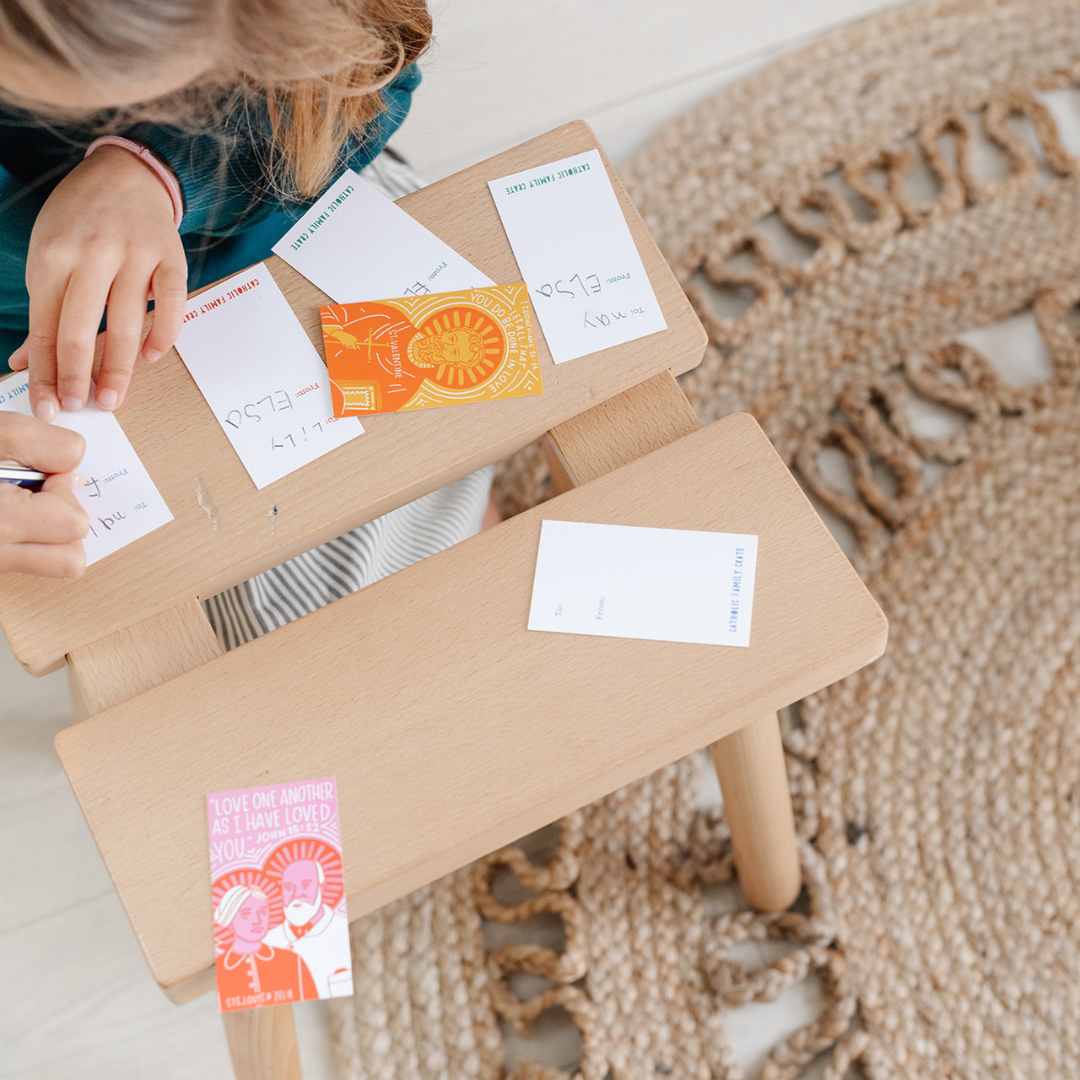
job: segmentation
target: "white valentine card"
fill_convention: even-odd
[[[350,303],[493,286],[492,281],[410,215],[349,169],[323,195],[317,203],[271,250],[338,303]]]
[[[594,150],[488,182],[489,186],[555,364],[564,362],[665,330],[667,326],[598,150]]]
[[[84,541],[87,567],[173,520],[173,516],[114,415],[97,407],[92,400],[82,411],[75,413],[61,412],[54,424],[80,433],[86,439],[86,453],[77,471],[87,479],[87,485],[75,488],[75,495],[90,516],[90,530]],[[32,415],[29,403],[28,373],[24,372],[0,383],[0,408]]]
[[[334,419],[327,369],[265,265],[258,264],[190,300],[176,348],[258,489],[263,488],[364,433],[356,418]]]
[[[749,647],[758,539],[755,535],[543,520],[528,625],[529,630],[718,645]]]

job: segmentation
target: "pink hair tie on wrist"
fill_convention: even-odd
[[[100,147],[107,145],[118,146],[134,154],[158,176],[168,192],[172,202],[174,213],[174,224],[179,230],[183,217],[183,202],[180,188],[172,174],[156,156],[147,148],[133,141],[117,136],[108,135],[97,138],[88,147],[84,156],[84,160]]]

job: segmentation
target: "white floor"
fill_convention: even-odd
[[[168,1004],[152,982],[52,750],[53,735],[72,721],[62,674],[34,681],[19,669],[5,644],[0,644],[0,853],[6,887],[0,907],[0,1078],[119,1080],[153,1075],[158,1080],[224,1080],[231,1075],[225,1044],[210,996],[180,1009]],[[670,118],[777,53],[845,21],[888,6],[880,0],[672,0],[532,0],[435,0],[437,43],[425,65],[428,74],[407,125],[395,142],[433,180],[574,117],[589,120],[615,163],[623,162]],[[790,993],[773,1006],[751,1006],[731,1018],[733,1043],[745,1067],[753,1072],[773,1041],[809,1020],[816,1007],[812,988]],[[305,1075],[313,1080],[332,1076],[320,1007],[297,1007]],[[1037,348],[1029,329],[1013,328],[1024,351]]]
[[[669,120],[722,86],[771,58],[840,24],[896,4],[881,0],[669,0],[663,3],[624,0],[428,0],[436,21],[437,40],[423,65],[426,75],[405,128],[395,140],[428,179],[435,180],[574,118],[589,121],[615,165],[625,161]]]

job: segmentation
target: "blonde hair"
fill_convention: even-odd
[[[266,116],[272,139],[270,170],[280,189],[306,197],[319,193],[340,165],[346,143],[359,137],[386,106],[380,91],[422,54],[431,37],[431,20],[424,0],[0,0],[0,46],[15,58],[94,80],[137,81],[186,55],[212,55],[215,66],[189,86],[161,98],[96,117],[102,130],[148,120],[203,134],[224,117],[247,113]]]

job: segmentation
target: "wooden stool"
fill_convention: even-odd
[[[9,576],[0,591],[0,622],[26,670],[42,675],[66,662],[80,722],[57,736],[58,752],[154,977],[172,1000],[180,1003],[212,989],[215,980],[204,793],[327,775],[337,776],[349,912],[354,919],[704,745],[713,744],[742,889],[759,908],[785,908],[800,890],[791,809],[775,711],[880,656],[887,636],[884,618],[754,420],[734,415],[702,430],[673,377],[700,361],[706,336],[614,174],[613,182],[667,321],[668,331],[556,368],[540,341],[544,396],[365,420],[367,434],[262,491],[256,491],[175,352],[139,372],[119,419],[175,516],[175,521],[67,583]],[[750,533],[760,536],[750,649],[527,632],[525,627],[542,518]],[[222,653],[198,601],[547,435],[560,494],[556,499],[227,654]],[[400,204],[498,282],[521,279],[486,188],[486,180],[593,148],[592,132],[581,123],[566,126],[405,198]],[[281,1006],[223,1016],[238,1078],[300,1076],[291,1009]],[[268,266],[315,343],[322,294],[279,260]]]

